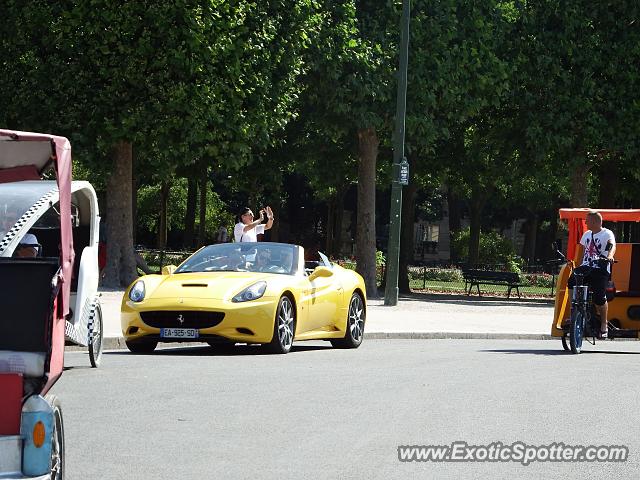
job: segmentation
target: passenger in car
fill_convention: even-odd
[[[271,251],[268,249],[261,249],[256,255],[256,260],[253,266],[252,270],[260,272],[264,272],[272,265],[271,260]]]

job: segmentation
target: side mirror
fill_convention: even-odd
[[[163,276],[164,275],[169,275],[173,274],[177,267],[174,265],[168,265],[163,267],[161,272]]]
[[[316,279],[317,278],[325,277],[329,277],[333,275],[333,272],[330,268],[322,266],[318,266],[309,276],[309,280],[312,281]]]

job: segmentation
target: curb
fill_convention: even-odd
[[[556,340],[560,337],[554,337],[548,334],[520,333],[492,333],[470,332],[373,332],[369,333],[365,333],[365,340],[391,340],[395,339],[426,340],[451,339],[466,339],[473,340],[477,339],[494,340]],[[108,337],[103,339],[103,350],[121,350],[127,348],[123,337]],[[182,342],[180,343],[167,343],[163,346],[202,346],[203,342]],[[65,350],[72,351],[79,351],[86,350],[86,347],[72,346],[67,346]]]

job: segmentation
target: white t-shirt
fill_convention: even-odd
[[[240,222],[235,225],[234,230],[234,237],[236,242],[257,242],[257,234],[263,234],[265,230],[265,225],[261,224],[245,232],[242,231],[246,225]]]
[[[583,235],[580,242],[584,247],[583,261],[581,265],[597,266],[594,261],[602,255],[606,257],[608,253],[606,250],[607,243],[616,244],[613,232],[606,228],[602,228],[600,232],[592,234],[592,230],[587,230]],[[609,272],[610,265],[606,268]]]

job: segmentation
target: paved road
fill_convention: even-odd
[[[54,389],[63,402],[66,430],[68,479],[171,479],[216,478],[243,479],[434,478],[443,479],[486,478],[638,478],[640,443],[638,415],[640,370],[640,342],[609,342],[577,357],[561,353],[559,341],[458,340],[369,340],[356,351],[334,350],[321,342],[300,344],[287,356],[262,355],[257,347],[239,347],[232,355],[216,355],[206,347],[162,349],[153,355],[134,356],[124,351],[106,352],[100,370],[89,369],[85,352],[66,352],[67,371]],[[524,442],[528,444],[622,444],[630,447],[630,459],[625,463],[538,463],[527,466],[514,463],[399,463],[396,446],[410,444],[449,444],[457,439],[476,444]]]

